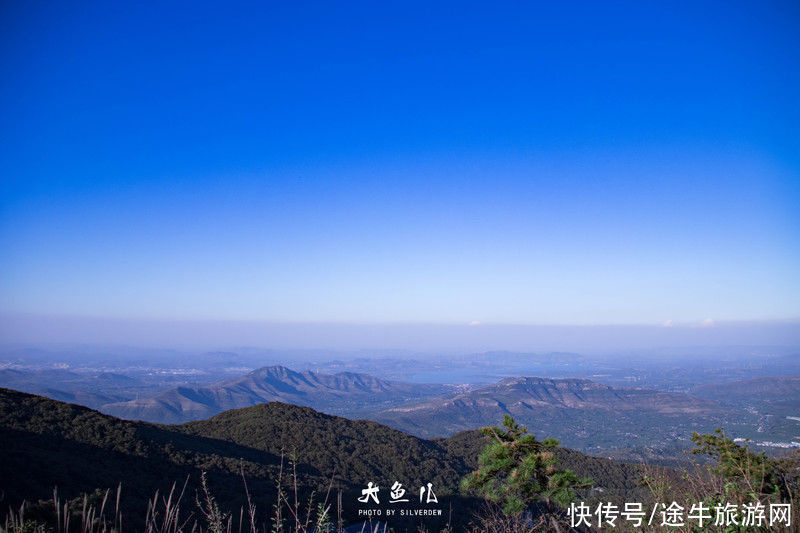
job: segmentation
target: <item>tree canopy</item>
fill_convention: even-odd
[[[543,502],[548,509],[554,504],[566,506],[575,499],[575,490],[591,486],[591,480],[580,478],[571,471],[558,469],[554,451],[560,443],[554,439],[537,440],[535,436],[527,433],[527,428],[519,426],[510,415],[506,415],[502,427],[487,427],[480,430],[491,439],[480,455],[478,469],[463,479],[462,488],[467,491],[475,491],[501,506],[507,515],[521,514],[532,502]]]

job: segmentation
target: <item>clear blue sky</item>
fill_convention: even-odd
[[[0,10],[0,313],[160,319],[546,324],[648,324],[800,318],[800,6],[797,2],[385,3],[135,3],[114,2],[48,3],[9,1]]]

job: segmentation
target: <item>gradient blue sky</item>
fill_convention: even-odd
[[[800,6],[797,2],[369,3],[50,3],[11,1],[0,10],[0,313],[149,319],[544,324],[647,324],[800,319]]]

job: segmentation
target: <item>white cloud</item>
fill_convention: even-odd
[[[706,318],[706,319],[698,323],[692,325],[692,327],[701,328],[707,328],[714,327],[715,325],[715,321],[711,318]]]

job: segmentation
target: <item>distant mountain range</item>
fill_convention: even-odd
[[[601,451],[610,448],[667,445],[677,438],[688,439],[692,430],[711,431],[722,422],[726,410],[715,402],[685,395],[637,388],[617,388],[583,379],[552,379],[522,377],[504,379],[495,384],[460,393],[388,409],[373,416],[375,420],[395,428],[423,437],[449,436],[459,431],[489,425],[509,413],[539,436],[559,438],[565,445],[579,449]]]
[[[179,387],[150,398],[101,405],[102,411],[120,418],[165,423],[177,423],[208,418],[223,411],[275,401],[311,407],[327,413],[375,420],[388,426],[423,438],[448,437],[458,432],[495,424],[506,414],[511,414],[542,437],[556,437],[569,447],[600,454],[619,448],[674,447],[679,438],[687,445],[692,431],[711,431],[724,425],[728,412],[719,403],[686,395],[638,388],[617,388],[583,379],[508,378],[491,385],[460,392],[442,385],[418,384],[383,380],[369,375],[350,372],[327,374],[309,371],[297,372],[282,366],[271,366],[256,370],[244,376],[200,387]]]
[[[99,407],[103,412],[125,419],[165,423],[177,423],[208,418],[223,411],[276,401],[321,409],[328,413],[354,416],[376,411],[411,400],[431,397],[452,390],[450,386],[434,384],[418,384],[384,380],[365,374],[349,372],[326,374],[311,371],[297,372],[282,366],[270,366],[255,370],[241,377],[199,387],[180,387],[169,390],[154,397],[106,404]]]
[[[205,385],[181,386],[129,401],[128,376],[108,373],[88,377],[63,371],[36,374],[0,369],[1,380],[20,385],[12,387],[72,403],[86,405],[120,418],[167,424],[206,419],[224,411],[276,401],[313,408],[329,414],[373,420],[423,438],[448,437],[455,433],[497,423],[506,414],[511,414],[539,436],[558,438],[564,445],[595,455],[636,461],[644,457],[651,461],[670,457],[665,465],[685,460],[683,452],[693,431],[708,432],[721,427],[732,437],[769,443],[789,443],[800,438],[800,377],[764,377],[728,384],[699,386],[686,395],[643,388],[615,387],[580,378],[552,379],[533,377],[506,378],[494,384],[477,387],[412,383],[386,380],[367,374],[353,372],[325,373],[310,371],[298,372],[283,366],[266,366],[242,376]],[[37,380],[51,378],[55,386],[36,387]],[[96,389],[78,389],[88,383],[99,383]],[[124,390],[128,393],[123,402],[115,392]],[[73,388],[61,389],[56,378]]]

